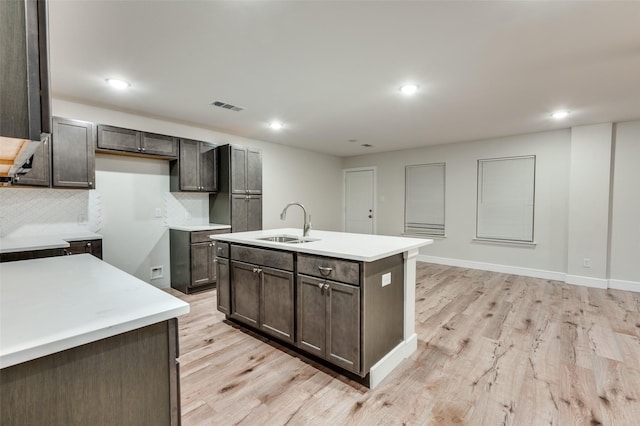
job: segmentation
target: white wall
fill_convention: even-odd
[[[212,142],[217,144],[234,143],[261,149],[263,156],[263,222],[265,229],[287,226],[302,227],[302,215],[292,211],[285,222],[280,221],[279,215],[283,207],[290,201],[298,201],[304,204],[313,216],[314,229],[339,230],[341,226],[341,174],[342,166],[340,158],[270,143],[238,137],[206,129],[58,99],[53,99],[53,114],[57,116]],[[151,282],[158,287],[169,287],[169,251],[168,232],[162,219],[154,218],[154,208],[163,207],[164,194],[169,190],[169,161],[99,154],[96,161],[96,189],[102,196],[103,221],[101,232],[104,237],[104,260],[150,283],[150,267],[160,265],[164,266],[164,278]],[[196,206],[200,203],[208,203],[208,197],[196,197],[189,201],[199,211],[208,211],[208,206]]]
[[[615,143],[611,229],[610,274],[610,283],[614,287],[640,291],[640,121],[617,123],[615,131]]]
[[[344,164],[345,168],[369,166],[377,166],[378,201],[377,205],[378,234],[399,235],[403,232],[404,214],[404,165],[446,162],[446,196],[445,217],[446,239],[436,239],[432,245],[422,248],[420,254],[441,262],[454,264],[461,260],[470,263],[506,265],[521,268],[522,273],[529,269],[561,273],[566,270],[566,239],[567,189],[569,180],[570,130],[555,131],[477,141],[433,146],[417,149],[346,158]],[[536,154],[535,235],[536,247],[474,242],[475,232],[477,180],[477,160],[482,159]]]
[[[583,285],[618,288],[640,291],[640,156],[640,120],[615,124],[609,123],[575,127],[571,129],[437,146],[380,154],[358,156],[345,159],[344,168],[376,166],[378,171],[378,230],[380,234],[397,235],[403,232],[404,208],[404,165],[446,162],[446,239],[436,239],[433,245],[421,249],[421,259],[434,262],[556,279]],[[535,247],[474,242],[476,206],[477,159],[536,154],[535,220]],[[591,267],[584,267],[584,258],[590,259]]]
[[[569,200],[567,281],[579,284],[589,284],[606,288],[609,223],[610,183],[613,127],[612,123],[575,127],[571,130],[571,150]],[[584,264],[590,262],[590,266]]]

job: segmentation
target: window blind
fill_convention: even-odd
[[[523,242],[533,242],[534,234],[535,156],[502,158],[478,160],[477,232],[476,236],[480,239],[492,239]]]
[[[412,234],[424,234],[438,236],[444,236],[445,230],[445,163],[415,165],[405,166],[405,233]]]

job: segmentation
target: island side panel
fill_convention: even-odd
[[[174,366],[176,361],[175,319],[172,319],[9,367],[0,370],[0,391],[1,397],[0,424],[94,425],[137,424],[170,425],[179,424],[179,395],[178,382]]]
[[[398,254],[376,261],[363,263],[363,283],[362,316],[363,320],[362,329],[362,348],[363,372],[367,373],[372,366],[403,341],[404,331],[403,325],[404,319],[404,263],[402,254]]]

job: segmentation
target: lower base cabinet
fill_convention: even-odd
[[[171,287],[187,294],[193,292],[208,289],[214,286],[217,280],[214,261],[216,250],[216,243],[208,237],[213,234],[229,232],[227,230],[187,231],[170,229],[170,251]]]
[[[177,319],[169,320],[5,368],[0,371],[0,424],[6,425],[179,425],[180,421],[179,366],[177,362]]]
[[[298,331],[295,343],[299,348],[352,372],[360,373],[360,287],[353,286],[302,275],[298,275],[297,284],[297,321]]]

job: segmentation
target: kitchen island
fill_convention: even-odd
[[[415,333],[415,300],[416,258],[419,247],[431,244],[433,240],[312,230],[309,236],[303,236],[301,230],[289,228],[215,235],[210,236],[217,242],[216,261],[218,272],[218,308],[229,319],[257,330],[348,374],[354,374],[373,389],[398,365],[417,349],[417,337]]]
[[[88,254],[75,255],[2,263],[0,267],[0,373],[1,407],[0,424],[179,424],[179,385],[177,364],[177,317],[189,312],[188,304]]]

